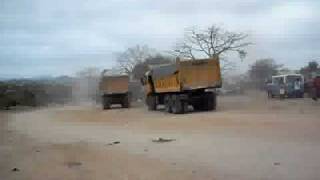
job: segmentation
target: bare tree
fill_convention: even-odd
[[[180,53],[184,57],[188,57],[194,59],[198,53],[202,56],[204,55],[208,57],[213,57],[218,55],[219,56],[231,51],[238,52],[241,58],[244,58],[246,55],[245,47],[252,43],[247,42],[243,42],[248,36],[247,34],[231,32],[214,25],[213,25],[205,30],[201,30],[194,28],[190,28],[192,29],[186,31],[185,40],[179,47],[180,48],[175,51]]]
[[[168,56],[165,56],[161,54],[155,54],[157,55],[150,56],[147,58],[146,58],[144,62],[136,64],[132,72],[133,76],[135,79],[139,79],[149,70],[149,66],[156,65],[165,64],[169,64],[174,62],[173,58]]]
[[[147,46],[143,46],[137,45],[136,46],[128,48],[126,51],[118,55],[117,60],[117,68],[123,72],[129,75],[131,75],[133,70],[136,65],[146,61],[144,60],[150,56],[150,50]]]
[[[185,37],[184,41],[180,44],[178,44],[176,50],[172,53],[178,56],[195,60],[196,58],[203,57],[211,58],[217,56],[222,57],[229,52],[237,52],[242,60],[246,55],[245,47],[251,44],[250,42],[244,42],[249,35],[242,33],[238,33],[232,32],[225,30],[217,26],[213,25],[208,28],[203,30],[195,28],[191,28],[188,30],[186,30]],[[230,62],[227,58],[220,58],[220,60],[223,64],[223,69],[229,69],[233,67],[234,63]]]

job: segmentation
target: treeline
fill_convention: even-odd
[[[58,104],[65,103],[71,101],[72,97],[73,79],[68,77],[60,77],[58,78],[49,79],[43,80],[35,80],[25,79],[2,81],[0,83],[0,108],[5,109],[9,109],[10,107],[19,105],[24,106],[44,106],[55,103],[55,104],[60,103]]]

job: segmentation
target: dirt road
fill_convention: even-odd
[[[136,106],[130,109],[115,109],[104,111],[98,107],[86,106],[69,106],[18,112],[0,112],[1,123],[0,134],[0,176],[6,179],[126,179],[214,179],[223,180],[244,179],[318,179],[320,175],[320,104],[307,99],[285,100],[269,100],[259,93],[248,96],[220,97],[218,110],[214,112],[197,112],[181,115],[168,114],[162,111],[148,112],[144,106]],[[156,143],[151,141],[160,137],[175,140],[170,142]]]

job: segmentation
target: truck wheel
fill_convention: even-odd
[[[110,102],[107,96],[106,98],[104,95],[103,100],[103,109],[110,109]]]
[[[123,101],[122,106],[124,108],[129,108],[130,106],[129,100],[128,96],[125,96]]]
[[[216,98],[214,93],[206,93],[204,96],[204,98],[202,98],[203,104],[202,110],[210,111],[211,110],[215,109],[216,104],[215,101]]]
[[[156,110],[157,105],[156,102],[156,96],[149,95],[148,97],[147,95],[147,102],[148,110]]]
[[[193,102],[193,106],[194,110],[199,111],[203,111],[208,110],[208,105],[209,101],[212,101],[208,99],[208,95],[207,93],[203,93],[202,95],[201,93],[201,96]]]
[[[203,105],[200,100],[198,100],[194,102],[193,102],[192,106],[193,104],[193,109],[197,111],[199,111],[203,110]]]
[[[179,96],[180,95],[172,95],[172,113],[177,114],[185,113],[184,112],[183,104],[182,102]]]
[[[188,102],[182,102],[182,113],[184,113],[188,112]]]
[[[165,111],[169,113],[172,113],[172,99],[170,95],[165,95],[164,99]]]
[[[216,110],[216,104],[217,104],[216,102],[217,98],[215,93],[211,93],[207,95],[207,98],[208,96],[207,101],[208,99],[207,110],[211,111],[209,110]]]

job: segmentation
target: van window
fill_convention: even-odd
[[[284,84],[284,77],[276,77],[274,78],[273,79],[273,84],[280,85],[280,84]]]

